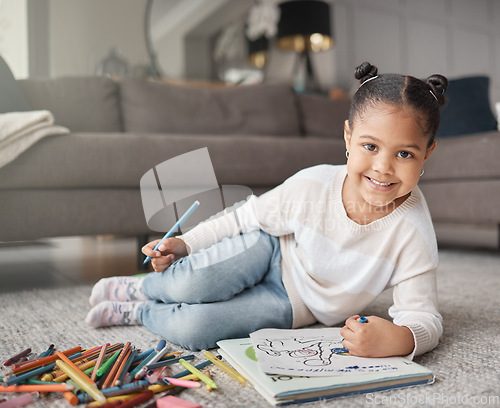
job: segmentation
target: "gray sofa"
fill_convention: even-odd
[[[208,148],[219,184],[237,184],[247,186],[257,195],[277,185],[302,168],[322,163],[345,164],[343,133],[343,122],[348,113],[349,101],[334,101],[312,95],[295,95],[288,85],[277,84],[237,87],[218,90],[197,89],[129,79],[117,81],[100,77],[75,77],[51,79],[30,79],[18,81],[32,109],[47,109],[53,113],[57,124],[68,127],[72,134],[45,138],[0,170],[0,241],[30,240],[44,237],[107,234],[144,236],[151,233],[147,226],[142,208],[139,187],[141,176],[152,167],[172,157],[203,147]],[[489,132],[440,140],[438,148],[428,162],[420,185],[427,199],[435,223],[463,224],[498,228],[500,221],[500,132]]]
[[[0,170],[0,241],[30,240],[44,237],[107,234],[128,235],[150,234],[142,208],[139,182],[144,173],[163,161],[199,148],[207,147],[220,185],[238,184],[248,187],[257,194],[274,187],[302,168],[322,163],[341,163],[345,161],[342,130],[349,107],[348,101],[336,102],[310,96],[295,96],[291,88],[283,84],[227,88],[222,90],[204,90],[129,79],[117,81],[101,77],[30,79],[18,81],[32,109],[47,109],[53,113],[56,123],[71,129],[71,135],[51,136],[40,141]]]

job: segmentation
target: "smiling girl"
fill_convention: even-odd
[[[144,278],[120,277],[102,279],[94,286],[90,299],[92,307],[86,322],[95,327],[125,324],[141,324],[170,341],[190,349],[214,348],[218,340],[245,336],[263,327],[296,328],[320,322],[328,326],[346,322],[340,333],[344,336],[343,345],[354,355],[367,357],[402,356],[412,357],[434,349],[442,333],[442,318],[438,311],[436,290],[437,246],[431,219],[425,200],[417,186],[426,161],[436,146],[434,138],[439,122],[439,109],[443,102],[448,80],[440,75],[433,75],[425,82],[412,77],[393,74],[377,75],[377,68],[365,62],[354,73],[361,84],[353,98],[350,114],[344,128],[347,165],[321,165],[302,170],[274,189],[258,197],[252,196],[243,204],[225,211],[202,223],[183,235],[165,240],[158,252],[154,250],[157,240],[143,247],[143,254],[150,256],[155,271]],[[386,288],[393,288],[393,304],[388,311],[392,321],[375,316],[367,316],[367,322],[361,323],[358,314]]]

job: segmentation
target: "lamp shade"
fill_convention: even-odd
[[[318,0],[295,0],[284,2],[279,4],[281,15],[278,25],[277,44],[282,49],[299,52],[306,50],[315,52],[330,49],[333,45],[333,39],[331,34],[330,15],[330,8],[328,3]]]
[[[268,38],[263,35],[258,38],[254,40],[247,39],[248,47],[248,57],[250,64],[258,68],[263,68],[266,63],[269,46],[269,42]]]

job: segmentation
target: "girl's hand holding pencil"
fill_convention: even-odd
[[[163,241],[156,251],[154,248],[162,240],[158,239],[148,243],[142,249],[143,254],[152,258],[151,263],[155,272],[161,272],[168,268],[172,263],[188,254],[186,245],[182,239],[172,237],[163,240]]]
[[[201,204],[197,199],[178,220],[164,236],[161,240],[153,241],[142,248],[142,252],[147,256],[144,262],[144,264],[154,259],[157,261],[152,261],[153,267],[156,272],[162,272],[176,260],[187,255],[187,248],[185,243],[179,239],[172,239],[172,237],[180,227],[197,208]]]

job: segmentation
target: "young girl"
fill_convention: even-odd
[[[439,109],[444,100],[448,80],[440,75],[433,75],[425,82],[413,77],[393,74],[378,75],[376,66],[365,63],[356,69],[355,77],[362,82],[353,98],[350,114],[344,129],[347,165],[321,165],[302,170],[274,189],[258,197],[252,196],[235,211],[226,211],[200,224],[182,236],[165,240],[157,252],[153,249],[158,240],[143,247],[143,254],[153,257],[152,264],[155,271],[144,278],[118,277],[103,279],[94,286],[90,300],[93,307],[86,320],[93,327],[130,324],[141,324],[168,340],[190,350],[213,348],[220,339],[246,337],[251,332],[265,327],[297,328],[318,322],[331,326],[346,321],[341,331],[344,347],[356,356],[377,357],[399,355],[411,358],[434,348],[442,332],[442,319],[437,308],[436,284],[437,248],[431,218],[424,199],[417,185],[426,161],[436,146],[434,138],[439,122]],[[368,315],[368,323],[360,323],[358,314],[383,291],[393,286],[393,304],[388,311],[394,322]]]

